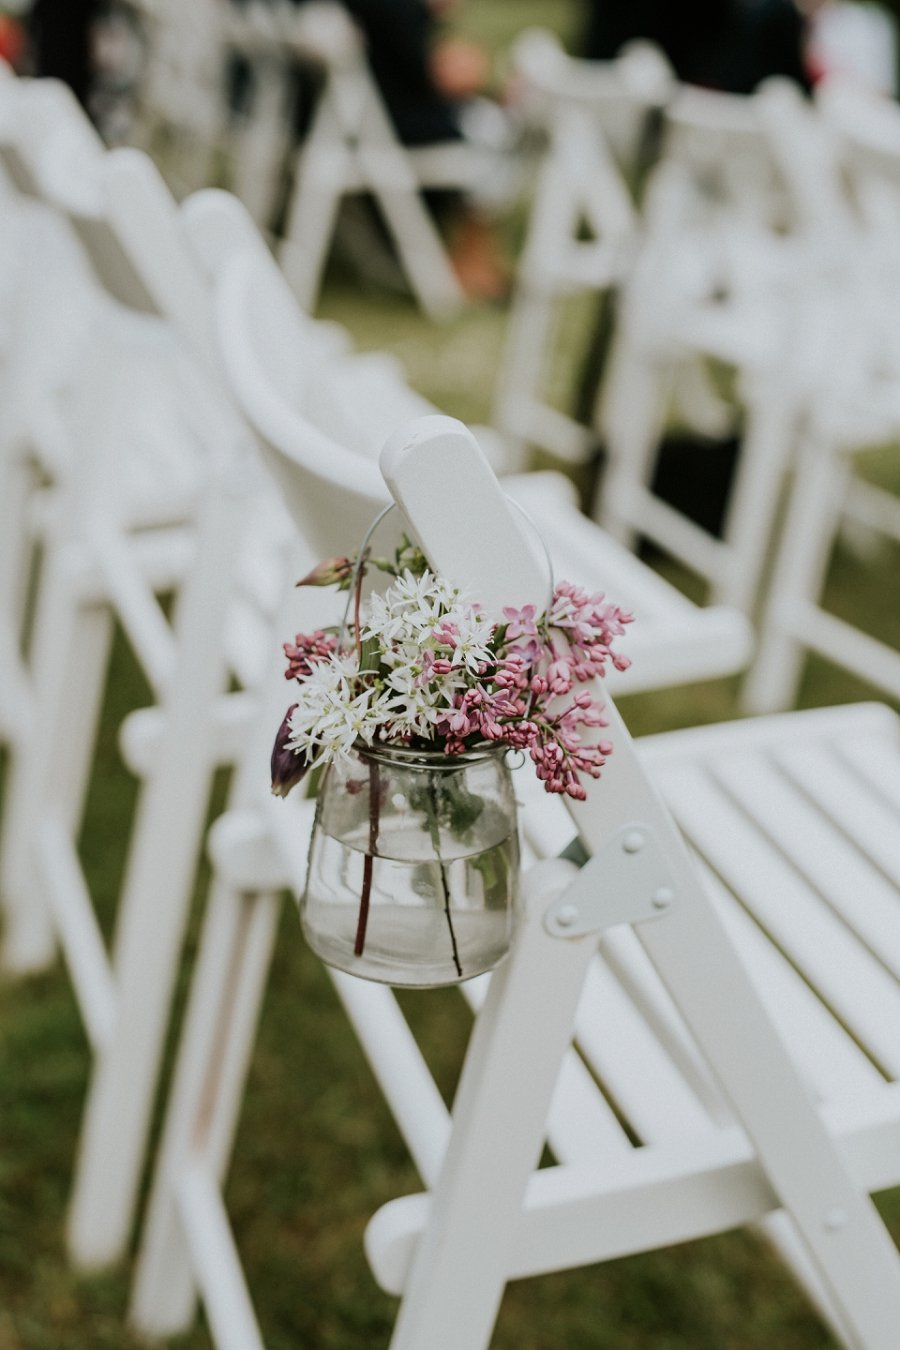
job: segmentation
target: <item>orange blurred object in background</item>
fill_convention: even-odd
[[[17,67],[21,61],[27,46],[25,28],[21,22],[9,15],[0,14],[0,57],[13,67]]]

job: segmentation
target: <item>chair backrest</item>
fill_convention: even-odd
[[[293,353],[298,354],[297,371],[309,347],[283,294],[262,284],[265,280],[249,255],[237,259],[222,280],[217,300],[223,360],[234,394],[245,415],[265,444],[286,452],[305,477],[299,493],[295,476],[289,486],[292,508],[305,540],[324,557],[332,555],[336,538],[361,541],[372,518],[386,501],[374,458],[365,460],[319,431],[278,394],[276,375]],[[276,477],[283,483],[279,459],[273,465]]]
[[[836,138],[847,178],[865,223],[874,229],[891,232],[895,226],[900,194],[900,116],[894,103],[871,93],[848,80],[832,77],[816,89],[816,105]]]
[[[779,170],[791,211],[789,223],[792,231],[810,246],[832,254],[831,258],[815,257],[814,264],[834,261],[834,254],[853,245],[855,224],[852,206],[833,129],[793,82],[785,79],[770,79],[761,86],[754,101],[761,127],[766,137],[773,162]]]
[[[231,392],[268,450],[269,463],[304,523],[301,532],[316,559],[352,549],[386,500],[374,457],[392,428],[410,417],[433,414],[435,409],[374,358],[334,353],[334,331],[301,313],[245,211],[230,195],[207,190],[186,201],[183,210],[192,238],[216,278],[218,338]],[[644,688],[717,675],[740,668],[747,656],[750,630],[737,613],[721,608],[699,609],[647,567],[614,543],[575,508],[569,484],[558,474],[525,474],[504,483],[548,534],[553,552],[574,580],[591,588],[609,586],[644,617],[637,640],[646,656],[627,677],[631,686]]]
[[[719,217],[724,212],[745,221],[768,226],[783,219],[785,208],[782,191],[758,117],[754,98],[683,85],[664,110],[661,163],[656,173],[679,177],[686,194],[686,203],[702,219],[712,213]]]
[[[657,114],[675,91],[674,75],[663,53],[650,43],[636,42],[629,44],[614,62],[587,61],[568,55],[556,35],[540,28],[526,30],[517,37],[509,53],[510,68],[523,86],[517,92],[528,118],[544,129],[561,107],[585,107],[596,121],[620,165],[628,172],[636,169],[648,134],[648,119]]]
[[[313,550],[323,557],[361,537],[387,499],[375,458],[388,430],[400,417],[432,410],[391,367],[371,357],[344,352],[332,329],[305,316],[248,217],[229,194],[202,192],[185,204],[185,221],[197,251],[211,271],[217,293],[217,326],[223,363],[234,398],[263,442],[289,455],[308,477],[299,496],[295,476],[288,489],[304,522],[301,533]],[[278,454],[272,460],[275,476],[283,478]]]

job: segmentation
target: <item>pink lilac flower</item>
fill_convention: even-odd
[[[505,607],[502,612],[507,624],[506,639],[512,641],[520,637],[537,637],[538,633],[536,622],[536,605],[528,604],[520,609]]]
[[[294,754],[302,766],[339,753],[356,735],[421,746],[459,755],[480,742],[502,743],[529,755],[546,790],[584,800],[585,781],[599,777],[613,745],[596,737],[596,730],[608,724],[595,690],[582,686],[604,673],[609,664],[622,671],[631,663],[612,647],[632,620],[630,612],[567,581],[557,584],[547,613],[539,615],[534,605],[504,609],[502,621],[493,628],[481,609],[424,566],[414,573],[405,568],[385,594],[373,594],[359,626],[368,654],[365,670],[343,664],[335,635],[319,630],[285,645],[289,677],[301,684],[301,702],[282,726],[273,756],[273,791],[286,791],[294,784],[286,757]],[[320,715],[315,696],[326,666],[340,664],[343,672]],[[338,584],[347,574],[348,560],[333,560],[306,579],[314,585],[330,570]],[[293,734],[289,745],[285,736],[288,722]]]
[[[322,629],[308,635],[297,634],[293,644],[287,643],[282,645],[288,664],[284,678],[301,680],[310,674],[314,666],[327,658],[336,651],[338,643],[337,635],[326,634]]]

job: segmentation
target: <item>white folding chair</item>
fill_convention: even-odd
[[[213,846],[217,865],[191,1007],[181,1050],[148,1222],[133,1312],[136,1323],[148,1333],[169,1334],[190,1318],[195,1280],[199,1283],[222,1344],[251,1345],[252,1314],[241,1290],[240,1264],[231,1248],[219,1188],[228,1160],[259,1003],[263,992],[278,908],[273,889],[285,880],[278,848],[267,842],[270,823],[260,798],[274,717],[280,720],[284,682],[279,678],[259,737],[240,766],[228,813],[214,833],[225,851]],[[291,398],[303,399],[294,326],[305,321],[259,258],[239,253],[229,261],[218,246],[227,198],[206,192],[185,208],[197,243],[222,271],[217,324],[231,389],[259,435],[299,529],[312,550],[329,557],[360,537],[386,499],[370,443],[357,443],[355,451],[327,436],[292,408]],[[633,691],[723,673],[743,658],[748,629],[734,613],[696,608],[643,565],[611,543],[554,488],[552,475],[525,475],[512,488],[545,533],[559,570],[593,587],[602,585],[639,610],[642,629],[634,670],[621,677]],[[302,818],[285,817],[284,841],[290,842],[295,867],[303,868],[305,828]],[[236,878],[231,860],[234,836],[257,841],[253,858]],[[189,1261],[178,1241],[181,1221],[193,1232]],[[264,889],[267,897],[245,904],[241,893]],[[197,1132],[201,1092],[206,1124]],[[547,829],[539,818],[533,826],[535,840]],[[271,859],[262,878],[253,869]]]
[[[810,305],[812,262],[804,234],[791,215],[791,201],[779,177],[760,114],[766,91],[749,98],[686,88],[666,107],[664,153],[646,192],[642,241],[621,297],[616,330],[598,410],[600,436],[608,455],[593,513],[617,538],[632,542],[639,535],[649,538],[709,583],[711,596],[750,612],[756,602],[779,495],[806,391],[797,355]],[[652,484],[657,452],[667,426],[681,424],[716,442],[735,433],[738,409],[743,415],[740,452],[719,537],[658,495]],[[716,393],[708,371],[713,363],[733,370],[737,408]]]
[[[490,153],[465,141],[410,147],[401,144],[367,63],[362,40],[351,19],[339,4],[325,0],[301,6],[285,39],[296,52],[319,62],[325,76],[310,128],[298,148],[293,164],[294,184],[279,253],[281,264],[304,308],[314,309],[341,201],[347,194],[370,193],[379,207],[412,290],[425,312],[439,318],[457,312],[465,299],[438,230],[420,194],[427,190],[468,189],[491,173]]]
[[[610,703],[614,753],[587,801],[561,822],[551,798],[525,807],[524,832],[552,852],[577,832],[591,857],[581,872],[557,859],[537,866],[524,877],[527,917],[511,956],[490,980],[462,986],[479,1012],[451,1118],[389,989],[335,973],[334,983],[429,1192],[392,1201],[375,1216],[366,1235],[367,1253],[380,1284],[403,1297],[392,1346],[468,1350],[486,1346],[507,1279],[596,1262],[761,1220],[845,1345],[874,1350],[893,1346],[900,1307],[900,1261],[866,1193],[897,1182],[900,931],[895,911],[900,868],[896,837],[900,728],[889,710],[871,706],[808,713],[657,737],[636,748]],[[139,1268],[132,1318],[145,1334],[165,1335],[182,1327],[199,1284],[214,1342],[222,1350],[251,1350],[262,1343],[219,1192],[274,930],[277,886],[303,886],[306,802],[272,803],[224,817],[211,844],[217,871]],[[381,458],[392,490],[435,566],[495,607],[545,598],[546,566],[465,429],[447,418],[415,422],[392,439]],[[289,456],[281,468],[296,503],[308,482]],[[535,1170],[546,1140],[555,1164]]]
[[[69,120],[33,148],[29,166],[38,189],[80,240],[96,274],[84,349],[70,371],[59,419],[68,443],[43,544],[43,565],[34,621],[29,734],[11,764],[3,803],[2,875],[7,963],[20,969],[46,965],[59,942],[68,961],[94,1060],[69,1222],[69,1248],[80,1265],[101,1265],[119,1256],[127,1243],[190,891],[207,808],[211,774],[236,719],[217,702],[234,671],[247,684],[246,633],[232,631],[239,546],[260,480],[241,467],[243,426],[219,388],[209,356],[204,278],[181,235],[175,204],[148,162],[123,151],[126,174],[118,189],[126,228],[110,209],[109,158],[75,106]],[[105,949],[77,846],[114,619],[119,621],[160,705],[157,716],[132,735],[133,765],[143,780],[118,909],[113,953]],[[177,591],[174,621],[165,619],[156,597]],[[280,517],[270,509],[265,530],[276,544]],[[44,753],[49,742],[61,761]]]
[[[36,137],[59,111],[53,85],[24,84],[3,67],[0,82],[0,161],[3,177],[3,250],[9,264],[4,270],[0,340],[0,498],[3,504],[3,528],[0,534],[0,737],[16,749],[23,747],[30,721],[29,675],[22,651],[25,607],[38,487],[58,474],[63,453],[58,411],[59,397],[92,309],[92,290],[87,268],[70,233],[40,201],[19,147],[26,136]]]
[[[564,303],[574,295],[601,295],[621,282],[631,262],[638,221],[626,175],[633,175],[650,117],[661,108],[672,90],[672,77],[663,57],[652,49],[633,50],[611,63],[586,62],[567,56],[550,34],[537,30],[524,33],[513,49],[514,70],[523,86],[520,96],[546,140],[532,193],[525,242],[520,256],[495,395],[493,423],[524,452],[525,446],[537,446],[573,463],[587,460],[594,439],[591,430],[557,408],[547,394],[548,368]]]
[[[328,556],[363,530],[386,496],[375,459],[389,431],[403,419],[436,411],[375,356],[351,355],[324,363],[309,347],[309,319],[301,313],[285,282],[262,251],[245,248],[242,231],[228,229],[240,208],[230,195],[210,190],[196,194],[184,206],[185,220],[196,248],[220,282],[217,328],[222,346],[230,341],[229,387],[259,436],[279,448],[273,466],[280,475],[284,453],[292,455],[321,486],[312,496],[301,495],[293,509],[295,519],[303,518],[302,536],[315,556]],[[575,508],[572,487],[561,474],[544,473],[505,476],[504,485],[530,510],[574,579],[596,588],[599,578],[613,578],[624,602],[641,611],[646,640],[656,654],[652,667],[645,666],[647,688],[714,677],[738,670],[749,655],[749,624],[731,608],[713,606],[703,610],[611,541]]]
[[[227,141],[229,111],[226,104],[227,12],[226,0],[196,0],[188,6],[168,0],[134,0],[143,30],[145,65],[138,83],[132,133],[133,143],[153,153],[164,146],[167,176],[178,196],[211,182],[216,154]]]
[[[832,613],[823,597],[829,566],[841,534],[861,543],[865,553],[881,542],[900,543],[900,503],[896,491],[869,483],[860,471],[861,451],[895,442],[900,434],[900,357],[895,318],[900,286],[900,256],[895,237],[900,218],[900,121],[895,108],[839,84],[819,95],[827,147],[834,154],[831,176],[849,182],[856,211],[855,227],[840,229],[840,215],[817,183],[829,173],[818,171],[808,137],[795,144],[782,117],[771,129],[795,183],[806,185],[810,218],[818,214],[818,230],[831,257],[815,319],[805,340],[814,350],[800,447],[760,628],[759,648],[742,695],[748,711],[782,710],[794,701],[808,652],[813,652],[885,691],[892,700],[900,699],[900,657],[887,629],[870,634]]]
[[[220,523],[213,564],[185,581],[188,596],[206,585],[203,623],[180,619],[168,682],[157,685],[158,706],[132,714],[120,734],[128,765],[143,781],[120,908],[114,970],[120,989],[115,1035],[99,1047],[87,1102],[70,1216],[70,1247],[80,1265],[103,1265],[122,1253],[130,1228],[202,822],[215,767],[241,759],[248,714],[247,692],[223,696],[228,671],[237,673],[243,690],[253,692],[260,680],[259,648],[272,643],[272,612],[244,592],[234,534]],[[249,218],[235,198],[220,192],[201,193],[186,204],[182,221],[159,177],[139,151],[118,151],[106,157],[103,178],[117,240],[137,268],[148,293],[204,362],[209,318],[203,278],[184,251],[183,225],[202,245],[206,265],[214,272],[238,248],[252,260],[258,302],[253,310],[265,351],[265,375],[305,411],[295,422],[307,451],[333,467],[343,452],[348,462],[336,519],[317,500],[306,521],[306,556],[326,538],[335,544],[351,527],[353,497],[361,502],[356,526],[361,530],[384,493],[368,487],[378,443],[395,420],[431,410],[383,362],[342,352],[341,336],[301,314]],[[650,617],[644,638],[663,652],[656,680],[676,682],[733,671],[747,659],[748,632],[738,616],[722,610],[701,613],[627,555],[622,562],[633,577],[633,599]],[[560,532],[570,550],[604,570],[593,550],[604,542],[560,492],[560,479],[523,485]],[[150,637],[162,644],[147,606],[132,593],[113,596],[129,636],[148,665]],[[209,412],[208,434],[226,444],[237,434],[225,408]],[[263,499],[256,547],[268,555],[267,531],[279,516]],[[24,799],[42,822],[44,789],[35,770]],[[58,888],[63,899],[75,893],[72,865]],[[102,953],[95,941],[93,967],[102,969]],[[121,550],[112,555],[128,576]],[[166,906],[159,906],[159,887],[165,887]],[[27,862],[20,846],[11,857]],[[221,551],[232,548],[226,568]]]

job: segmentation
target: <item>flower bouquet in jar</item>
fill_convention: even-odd
[[[367,978],[415,986],[454,983],[494,967],[509,948],[517,915],[518,843],[509,751],[531,762],[546,791],[583,800],[587,781],[598,778],[612,747],[596,729],[606,726],[602,704],[587,685],[611,665],[622,671],[630,662],[612,647],[633,617],[603,596],[560,581],[542,614],[533,605],[505,609],[498,621],[446,579],[432,574],[421,551],[404,538],[392,558],[331,561],[314,570],[300,585],[334,585],[352,592],[343,629],[319,630],[284,644],[288,677],[297,691],[280,727],[272,754],[272,791],[283,797],[310,771],[322,769],[301,918],[308,942],[327,963]],[[367,565],[393,577],[385,592],[360,593]]]

